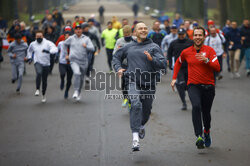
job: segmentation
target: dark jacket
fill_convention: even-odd
[[[99,40],[97,36],[96,35],[89,32],[83,32],[84,35],[89,37],[91,40],[93,44],[93,42],[94,40],[97,46],[97,47],[96,49],[95,47],[95,52],[98,47],[99,50],[101,48]]]
[[[167,58],[169,61],[169,67],[172,71],[172,57],[174,57],[176,62],[176,60],[177,60],[183,50],[193,45],[193,41],[189,39],[188,40],[187,38],[183,40],[177,39],[171,42],[171,43],[168,49]],[[182,68],[187,68],[187,63],[183,63],[182,66]]]
[[[150,32],[149,31],[148,38],[152,39],[152,41],[158,45],[160,48],[161,46],[161,44],[163,39],[167,34],[168,33],[164,30],[160,30],[159,32],[151,31]]]
[[[49,35],[49,33],[45,33],[44,36],[46,39],[54,43],[56,42],[56,36],[54,32],[50,33]]]
[[[242,47],[245,48],[250,48],[250,27],[248,27],[242,26],[240,30],[241,34],[241,36],[244,36],[246,38],[243,42],[243,43]]]
[[[62,14],[59,12],[53,15],[53,19],[57,22],[57,25],[61,27],[61,25],[64,25],[65,24],[64,21]]]
[[[152,86],[155,86],[160,72],[162,70],[166,70],[166,60],[160,48],[157,44],[153,43],[151,39],[146,39],[144,42],[140,43],[136,42],[138,41],[133,41],[133,42],[121,48],[114,54],[112,62],[113,67],[115,71],[119,71],[122,67],[122,65],[123,59],[127,58],[127,61],[128,67],[125,73],[124,74],[126,80],[129,81],[135,82],[140,86],[150,86],[149,83]],[[143,51],[148,51],[151,56],[152,56],[153,60],[151,61],[148,60],[146,55]]]
[[[235,42],[234,43],[234,44],[231,49],[229,47],[229,50],[232,50],[241,49],[242,45],[241,47],[241,36],[240,31],[237,27],[236,29],[232,29],[228,32],[227,36],[228,34],[229,41]]]

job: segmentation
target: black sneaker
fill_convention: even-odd
[[[218,80],[221,80],[223,77],[224,76],[220,75],[218,76]]]
[[[247,77],[249,77],[250,75],[250,71],[247,72]]]
[[[14,78],[13,80],[12,78],[11,83],[14,84],[16,80]]]
[[[205,148],[204,145],[204,141],[202,137],[200,136],[198,137],[197,137],[196,141],[196,145],[198,149],[204,149]]]
[[[184,103],[181,109],[182,110],[187,110],[187,105],[188,104]]]
[[[139,138],[142,139],[145,137],[145,128],[140,128],[139,131]]]
[[[20,89],[18,87],[16,90],[17,95],[18,94],[20,94]]]

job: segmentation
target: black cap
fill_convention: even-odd
[[[81,28],[83,29],[90,26],[89,25],[87,22],[85,22],[81,24]]]
[[[185,29],[181,28],[178,30],[178,34],[182,35],[186,33]]]

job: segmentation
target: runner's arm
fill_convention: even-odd
[[[184,52],[183,51],[176,61],[174,67],[174,71],[172,79],[175,80],[177,79],[177,76],[180,69],[182,65],[182,64],[185,60],[184,56]]]

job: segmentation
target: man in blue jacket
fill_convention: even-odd
[[[242,60],[244,58],[244,54],[245,56],[246,64],[247,76],[250,76],[250,24],[248,19],[244,19],[243,22],[243,24],[240,30],[241,31],[242,39],[242,50],[240,51],[245,51],[241,54],[243,54]]]
[[[161,70],[166,70],[166,60],[160,48],[157,44],[153,43],[152,40],[147,38],[148,32],[148,27],[143,23],[141,22],[136,25],[135,30],[137,39],[131,43],[123,47],[117,51],[113,57],[112,63],[115,70],[118,74],[120,76],[124,75],[126,81],[128,86],[128,94],[131,102],[130,121],[130,126],[132,131],[133,137],[132,151],[139,151],[140,146],[139,143],[139,138],[143,139],[145,135],[145,128],[144,126],[149,119],[151,112],[155,91],[155,88],[160,71]],[[127,69],[122,69],[122,61],[126,58],[127,60]]]
[[[240,31],[237,27],[237,23],[236,21],[232,21],[232,28],[228,33],[227,35],[229,39],[229,51],[230,59],[231,77],[234,78],[238,78],[240,77],[239,70],[240,64],[240,60],[241,44],[241,36]]]
[[[149,32],[148,37],[148,38],[152,39],[152,41],[158,45],[160,48],[161,46],[161,44],[163,39],[167,34],[168,33],[164,30],[161,30],[160,27],[160,23],[159,21],[155,21],[153,24],[153,26],[152,31]]]

